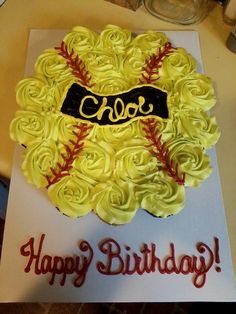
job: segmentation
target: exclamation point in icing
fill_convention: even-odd
[[[219,239],[216,237],[214,237],[215,245],[214,249],[215,261],[216,264],[220,264],[219,248]],[[217,272],[221,272],[221,267],[217,265],[215,265],[215,268]]]

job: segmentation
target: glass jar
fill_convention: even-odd
[[[204,18],[206,14],[208,6],[208,0],[143,0],[144,4],[147,10],[153,15],[161,19],[172,23],[183,24],[192,24],[198,22]]]
[[[228,24],[236,25],[236,0],[228,0],[225,5],[224,10],[224,21]]]

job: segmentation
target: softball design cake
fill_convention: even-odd
[[[107,25],[101,33],[97,33],[84,27],[79,26],[72,29],[57,47],[45,50],[38,58],[35,64],[35,74],[19,82],[16,91],[16,100],[20,107],[10,125],[10,137],[24,147],[22,170],[28,182],[38,188],[47,189],[49,199],[60,212],[71,217],[81,217],[92,211],[109,224],[124,224],[130,222],[140,208],[155,216],[164,218],[177,213],[184,207],[185,197],[185,189],[199,186],[211,173],[211,162],[207,152],[218,140],[220,133],[215,118],[207,112],[215,105],[216,100],[211,79],[198,72],[195,59],[183,48],[173,46],[164,33],[150,30],[138,35],[114,25]]]

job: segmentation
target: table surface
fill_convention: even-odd
[[[236,274],[236,195],[235,191],[236,185],[236,167],[235,163],[236,149],[234,142],[234,135],[236,131],[236,96],[235,85],[236,55],[228,50],[225,43],[232,27],[223,22],[222,7],[218,4],[212,1],[207,17],[200,23],[186,26],[167,23],[150,15],[142,5],[136,12],[102,0],[66,0],[49,1],[45,0],[23,0],[19,1],[7,0],[0,10],[0,40],[1,44],[0,55],[0,64],[1,68],[0,77],[0,97],[2,114],[0,116],[1,134],[0,149],[0,174],[10,178],[11,173],[14,144],[8,136],[9,124],[18,108],[15,99],[15,87],[18,81],[23,78],[25,66],[28,40],[30,29],[70,29],[76,25],[81,25],[95,29],[101,29],[107,24],[115,24],[128,29],[139,30],[153,29],[162,30],[194,30],[199,32],[202,56],[205,74],[213,79],[218,100],[217,106],[211,111],[216,117],[222,133],[221,138],[216,147],[228,228],[234,268]]]

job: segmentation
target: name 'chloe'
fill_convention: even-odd
[[[104,126],[105,125],[115,125],[127,122],[131,120],[149,116],[156,116],[164,118],[168,118],[167,93],[152,85],[147,85],[137,86],[124,92],[111,95],[107,95],[95,94],[92,90],[77,83],[73,83],[67,91],[65,98],[61,107],[61,112],[65,114],[70,115],[83,121]]]

